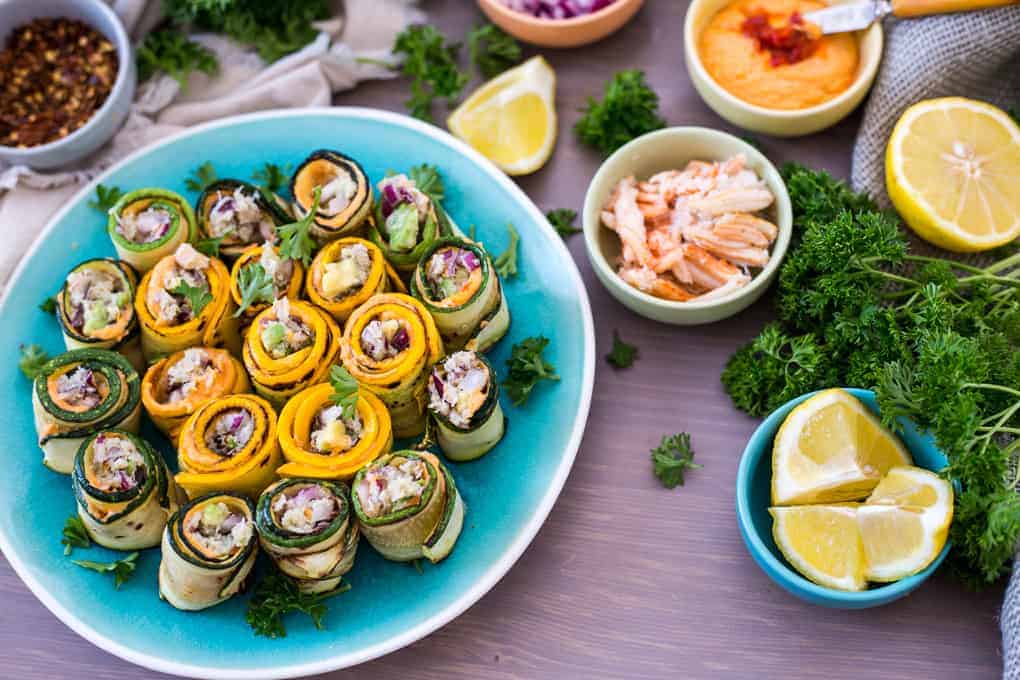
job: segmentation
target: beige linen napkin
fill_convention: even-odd
[[[196,124],[234,115],[268,109],[329,106],[334,92],[354,87],[361,80],[392,77],[394,72],[376,64],[359,62],[359,58],[388,62],[394,38],[407,24],[424,21],[424,15],[411,0],[335,0],[334,18],[316,24],[321,34],[305,48],[268,66],[253,51],[218,35],[195,35],[191,37],[216,52],[221,68],[215,76],[193,73],[185,90],[171,77],[159,74],[139,86],[129,118],[113,140],[82,163],[59,172],[35,172],[26,167],[0,165],[0,225],[5,245],[0,250],[0,286],[4,286],[20,259],[52,214],[87,182],[121,158],[154,141]],[[110,4],[122,19],[134,40],[138,41],[159,21],[161,0],[110,0]]]

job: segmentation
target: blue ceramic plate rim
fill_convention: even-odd
[[[740,460],[736,482],[736,511],[740,532],[745,544],[755,561],[770,578],[793,594],[827,606],[850,608],[863,608],[887,603],[906,595],[922,584],[943,562],[952,546],[948,541],[934,561],[921,572],[892,583],[874,586],[861,592],[841,591],[815,584],[792,569],[774,555],[754,528],[748,496],[754,469],[762,457],[771,455],[772,441],[780,425],[793,408],[823,389],[796,397],[774,411],[758,426],[750,438]],[[874,391],[858,388],[842,388],[864,401],[869,409],[875,398]],[[901,429],[917,432],[913,424],[900,418]],[[928,445],[937,451],[945,462],[945,457],[927,435],[922,435]]]
[[[181,676],[221,678],[225,680],[253,680],[295,677],[323,673],[363,663],[414,643],[457,617],[494,587],[523,554],[543,524],[562,490],[577,454],[590,410],[595,368],[595,344],[593,320],[589,299],[579,271],[563,241],[523,190],[477,151],[439,128],[400,114],[361,107],[309,108],[266,111],[223,119],[193,127],[155,142],[133,153],[110,167],[68,200],[67,204],[51,218],[21,259],[0,299],[0,314],[11,304],[20,304],[14,298],[23,272],[49,234],[78,203],[86,199],[98,184],[127,164],[186,138],[238,124],[281,118],[299,118],[303,116],[332,116],[342,119],[365,119],[406,128],[431,138],[472,162],[495,183],[508,192],[541,231],[545,231],[562,261],[566,262],[580,304],[584,339],[580,402],[566,448],[541,500],[502,555],[453,602],[420,623],[377,644],[315,662],[286,664],[264,670],[198,666],[145,654],[97,632],[54,597],[34,578],[18,553],[12,549],[12,542],[0,526],[0,549],[14,570],[37,598],[60,620],[78,634],[100,648],[132,663],[154,670]]]

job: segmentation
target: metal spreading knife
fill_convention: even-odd
[[[900,18],[917,17],[938,14],[968,11],[1020,4],[1020,0],[871,0],[864,2],[851,2],[804,14],[804,20],[820,27],[822,34],[840,33],[865,29],[875,22],[890,14]]]

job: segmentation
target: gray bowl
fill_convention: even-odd
[[[62,139],[47,144],[26,148],[0,146],[0,160],[13,164],[23,164],[36,169],[49,169],[73,163],[93,152],[109,140],[124,122],[133,101],[136,85],[136,69],[133,50],[128,35],[116,14],[102,0],[9,0],[0,4],[0,42],[4,43],[15,28],[40,17],[61,17],[81,20],[105,35],[116,46],[119,62],[119,71],[109,97],[85,125]]]

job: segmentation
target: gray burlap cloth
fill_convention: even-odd
[[[999,9],[886,23],[887,40],[883,64],[865,109],[863,120],[853,152],[851,178],[855,189],[868,192],[884,205],[889,205],[885,187],[884,159],[886,143],[898,118],[907,107],[921,100],[949,96],[963,96],[988,102],[1003,108],[1020,107],[1020,6]],[[1020,680],[1020,568],[1013,572],[1006,593],[1000,619],[1005,680]]]

